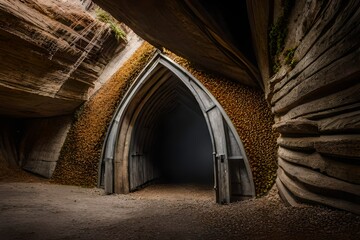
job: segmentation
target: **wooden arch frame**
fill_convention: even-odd
[[[99,187],[104,187],[106,193],[127,193],[130,191],[129,176],[129,155],[131,139],[133,135],[134,125],[139,114],[147,101],[160,86],[171,76],[179,79],[189,90],[195,98],[201,109],[207,124],[212,142],[216,199],[217,203],[228,203],[233,201],[251,198],[255,196],[255,189],[250,168],[243,145],[234,127],[222,107],[206,88],[188,72],[169,58],[158,52],[143,70],[127,92],[117,109],[111,122],[105,139],[99,167],[99,179],[98,183]]]

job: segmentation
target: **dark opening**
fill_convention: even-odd
[[[191,110],[187,105],[179,104],[175,109],[164,117],[158,131],[159,132],[155,156],[158,156],[161,177],[163,181],[175,183],[202,183],[204,184],[213,182],[212,148],[208,129],[204,118],[201,112],[199,114],[193,105]]]
[[[154,180],[158,180],[162,183],[191,184],[205,184],[211,186],[213,183],[213,174],[212,145],[210,136],[206,121],[200,108],[195,98],[183,83],[175,77],[171,76],[152,96],[146,103],[139,115],[134,128],[131,147],[131,155],[129,160],[130,190],[134,190]]]

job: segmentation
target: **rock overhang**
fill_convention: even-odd
[[[241,82],[245,85],[256,87],[264,87],[258,70],[254,51],[252,45],[250,26],[248,21],[246,1],[240,2],[240,6],[236,6],[232,3],[228,1],[224,3],[203,1],[138,1],[134,2],[128,1],[120,1],[96,0],[95,2],[111,13],[114,17],[128,25],[131,28],[141,37],[156,47],[168,49],[180,56],[184,57],[200,67],[210,71]]]

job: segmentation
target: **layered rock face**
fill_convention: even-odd
[[[262,84],[259,72],[257,68],[252,46],[247,18],[246,5],[245,1],[238,3],[233,3],[229,2],[225,3],[204,1],[177,1],[155,0],[125,1],[127,0],[112,1],[110,0],[96,0],[94,1],[128,26],[137,34],[150,43],[159,48],[164,47],[169,49],[178,55],[188,59],[211,72],[217,72],[231,79],[235,79],[247,85],[256,87]],[[238,4],[242,5],[239,10]]]
[[[278,140],[279,147],[278,154],[278,172],[277,185],[284,200],[293,205],[302,202],[318,203],[355,212],[360,214],[360,168],[359,164],[360,154],[360,114],[359,110],[360,96],[360,87],[359,83],[360,71],[360,43],[358,37],[360,33],[360,5],[358,1],[313,1],[309,2],[297,1],[285,6],[276,1],[274,9],[269,9],[266,15],[258,20],[257,16],[264,14],[264,9],[259,8],[261,1],[250,1],[249,9],[252,14],[253,35],[256,39],[257,57],[263,66],[269,65],[268,72],[276,72],[268,81],[266,92],[267,98],[275,115],[275,123],[274,128],[281,134]],[[269,41],[258,38],[260,32],[265,33],[268,25],[266,18],[273,14],[272,26]],[[271,48],[273,43],[277,45],[273,51],[260,51],[267,45]],[[265,60],[270,58],[270,63]]]
[[[142,37],[157,46],[165,47],[197,64],[248,85],[263,86],[265,94],[275,116],[275,127],[281,135],[279,139],[278,162],[279,166],[277,184],[283,198],[292,205],[302,202],[318,203],[354,212],[360,213],[360,170],[359,166],[360,152],[360,114],[359,110],[360,88],[358,81],[360,76],[359,45],[360,7],[358,1],[279,1],[247,0],[245,8],[229,10],[233,6],[222,4],[217,7],[205,1],[177,3],[142,1],[132,4],[127,1],[119,1],[97,0],[96,2],[111,12],[119,19],[129,24]],[[251,27],[249,33],[239,26],[237,30],[242,33],[242,38],[234,32],[234,20],[239,18],[228,16],[237,12],[241,15],[247,14],[248,18],[242,20]],[[244,49],[251,34],[253,49]],[[256,59],[255,63],[251,59],[253,54]],[[262,81],[257,79],[261,75]]]
[[[319,203],[360,213],[360,116],[359,106],[360,102],[360,44],[359,40],[360,30],[360,5],[358,1],[312,1],[310,2],[296,2],[292,13],[289,18],[288,33],[282,52],[284,59],[278,73],[270,79],[270,89],[268,95],[268,100],[276,117],[276,123],[274,127],[280,132],[278,158],[279,167],[277,184],[283,196],[289,203],[294,204],[296,200]],[[287,56],[288,52],[293,51],[293,56]],[[299,16],[298,13],[307,13]]]
[[[0,70],[0,161],[5,165],[11,167],[21,167],[29,171],[50,178],[54,170],[63,144],[72,121],[72,115],[75,109],[88,99],[88,93],[110,60],[123,49],[126,44],[124,40],[117,41],[108,24],[99,21],[86,10],[93,3],[87,0],[81,1],[33,0],[18,1],[0,0],[0,57],[1,61]]]
[[[101,73],[107,63],[111,59],[119,45],[108,25],[97,20],[82,8],[79,2],[47,0],[19,1],[1,0],[0,5],[0,115],[15,117],[45,117],[69,114],[77,107],[87,99],[88,89],[94,86],[94,82]]]
[[[360,31],[360,4],[358,0],[305,1],[276,0],[272,1],[252,0],[242,1],[240,9],[234,4],[205,1],[158,1],[142,0],[134,2],[122,0],[95,0],[103,7],[129,26],[140,36],[159,48],[164,47],[206,69],[253,87],[263,88],[275,118],[274,128],[281,134],[278,140],[278,167],[277,185],[284,200],[293,205],[302,202],[321,204],[360,213],[360,112],[359,108],[360,98],[360,43],[358,39]],[[0,54],[2,62],[0,66],[0,114],[15,117],[48,117],[68,114],[87,99],[87,91],[91,87],[113,52],[115,41],[106,25],[95,20],[87,13],[64,1],[50,0],[20,1],[0,0]],[[20,140],[13,134],[19,129],[14,122],[4,121],[0,135],[1,149],[9,149],[1,155],[13,163],[22,158],[30,170],[43,168],[42,162],[34,163],[36,159],[47,163],[46,171],[42,171],[45,176],[53,166],[52,162],[59,154],[57,150],[62,143],[50,140],[54,138],[62,139],[57,129],[44,119],[20,123],[28,129]],[[34,125],[48,134],[31,149],[18,152],[14,147],[15,143],[25,147],[37,140]],[[60,125],[62,132],[66,132],[68,119],[63,118]]]

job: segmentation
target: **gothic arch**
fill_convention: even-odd
[[[150,154],[159,138],[157,130],[162,117],[180,106],[193,117],[200,127],[206,125],[208,140],[202,138],[199,142],[201,148],[208,141],[210,146],[206,151],[213,165],[214,184],[216,192],[216,202],[221,203],[228,203],[232,201],[251,198],[255,196],[255,190],[251,172],[243,145],[234,127],[222,107],[198,80],[176,63],[161,53],[157,53],[135,81],[130,88],[119,105],[111,122],[105,140],[100,164],[99,177],[99,186],[104,186],[106,193],[127,193],[159,176],[159,170],[156,164],[156,159]],[[205,136],[205,133],[195,133],[199,135]]]

